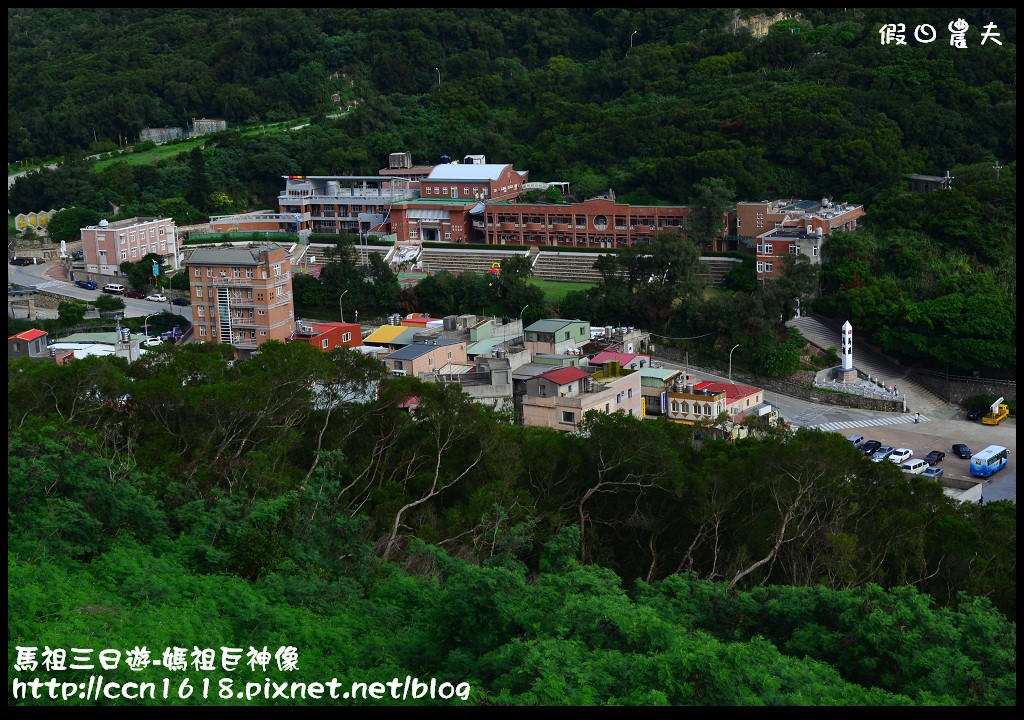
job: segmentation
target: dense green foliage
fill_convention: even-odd
[[[817,304],[826,313],[849,320],[886,351],[905,360],[962,372],[981,368],[1016,369],[1016,194],[1015,163],[1004,169],[998,182],[991,167],[964,167],[956,181],[956,189],[926,194],[912,194],[895,190],[875,202],[863,228],[853,236],[837,232],[825,245],[821,279],[826,297]]]
[[[385,381],[376,400],[364,388],[385,373],[377,362],[345,349],[326,354],[302,344],[266,343],[250,361],[230,363],[230,347],[193,344],[148,355],[131,366],[118,359],[90,358],[66,367],[25,361],[9,364],[9,643],[89,646],[298,645],[306,674],[349,678],[428,673],[471,681],[476,703],[1013,703],[1016,626],[991,605],[1015,613],[1015,509],[1009,502],[963,507],[945,498],[935,483],[868,461],[839,436],[814,432],[733,443],[694,440],[691,428],[615,415],[589,419],[586,437],[505,424],[452,386]],[[410,393],[421,399],[414,416],[396,407]]]

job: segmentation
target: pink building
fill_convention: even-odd
[[[582,420],[585,413],[591,410],[608,414],[620,411],[640,419],[644,417],[640,374],[636,372],[615,376],[605,376],[603,372],[592,375],[577,367],[564,367],[551,370],[526,381],[526,393],[521,399],[523,424],[548,427],[567,432],[575,431]]]
[[[81,234],[86,272],[114,276],[120,275],[120,264],[124,262],[139,262],[147,253],[156,253],[162,257],[162,264],[178,269],[178,258],[175,222],[169,218],[132,218],[111,223],[102,219],[98,225],[81,228]]]
[[[432,340],[413,343],[384,356],[383,361],[392,375],[418,377],[420,373],[430,373],[452,363],[467,363],[466,342],[442,339],[432,339]]]

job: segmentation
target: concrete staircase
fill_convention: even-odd
[[[957,408],[951,405],[912,378],[907,369],[899,367],[892,360],[871,351],[857,343],[855,328],[853,358],[855,366],[872,377],[880,379],[888,386],[896,384],[900,395],[906,398],[906,405],[909,412],[915,413],[919,412],[934,418],[948,419],[957,413]],[[840,328],[838,324],[834,327],[828,326],[815,318],[807,316],[793,319],[785,324],[797,328],[808,342],[824,350],[833,347],[838,349],[840,345]]]

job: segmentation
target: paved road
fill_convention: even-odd
[[[953,417],[922,415],[922,423],[914,424],[914,414],[880,412],[819,404],[765,390],[765,400],[778,407],[781,415],[795,429],[803,427],[835,432],[845,435],[860,434],[892,446],[911,448],[915,457],[922,458],[931,450],[940,450],[948,454],[942,465],[946,474],[955,478],[970,478],[968,461],[957,458],[950,453],[952,444],[965,443],[976,452],[989,445],[1001,445],[1010,449],[1009,465],[994,477],[992,483],[984,488],[984,500],[1007,499],[1015,501],[1016,491],[1016,440],[1015,419],[1011,418],[994,427]],[[698,376],[728,383],[728,377],[702,372]],[[681,364],[657,359],[658,364],[670,369],[684,369]]]
[[[41,290],[79,300],[94,300],[102,293],[98,290],[88,290],[63,280],[64,270],[59,264],[50,262],[37,265],[19,266],[8,265],[9,283],[34,286]],[[166,311],[191,319],[191,309],[187,307],[128,298],[124,298],[126,317],[140,317]]]

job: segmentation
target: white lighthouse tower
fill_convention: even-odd
[[[857,371],[853,363],[853,329],[851,323],[846,320],[841,329],[841,365],[835,369],[834,373],[837,380],[844,383],[853,383],[857,381],[858,377]]]
[[[853,328],[848,320],[843,325],[841,331],[842,364],[841,369],[845,371],[854,369],[852,345],[853,341]]]

